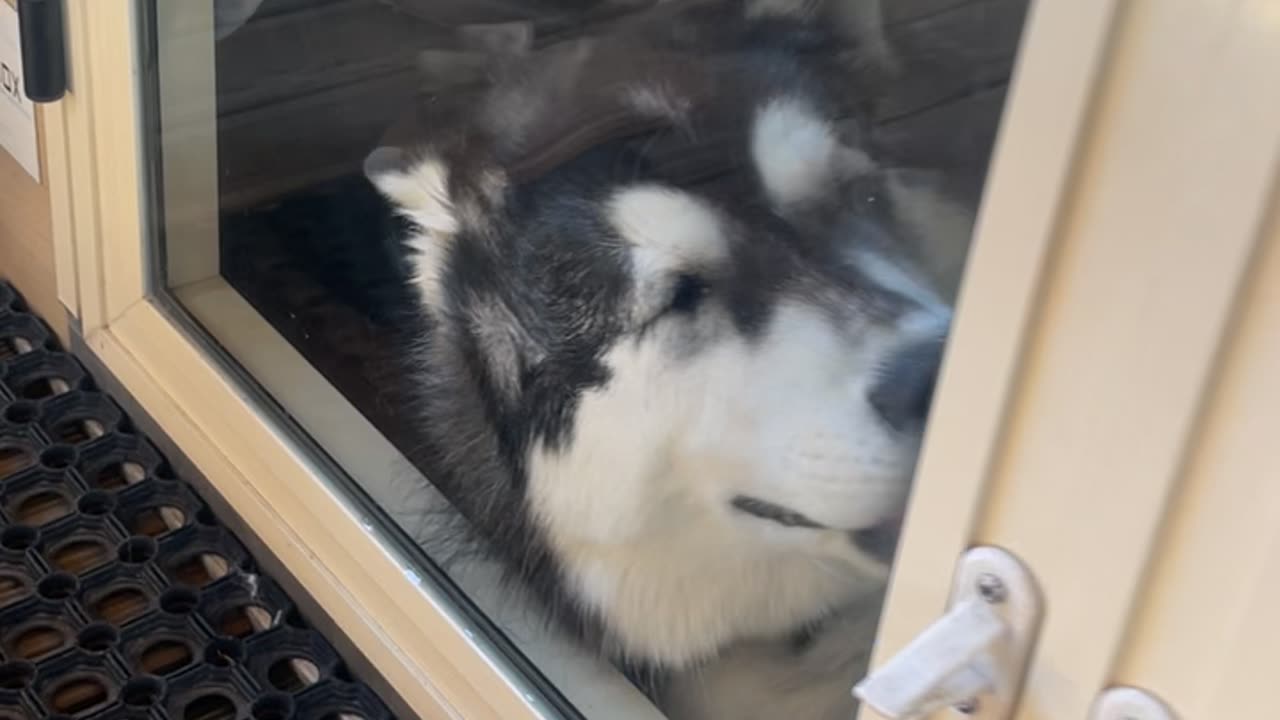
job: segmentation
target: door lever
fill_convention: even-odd
[[[853,689],[856,697],[888,720],[916,720],[948,706],[975,720],[1010,720],[1041,622],[1042,602],[1037,585],[1022,564],[1008,552],[991,546],[971,549],[960,560],[948,611],[887,662],[873,671]]]

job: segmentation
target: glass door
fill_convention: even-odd
[[[1261,1],[1222,11],[1193,2],[966,0],[666,0],[211,0],[71,0],[66,18],[73,88],[47,115],[61,292],[91,350],[158,421],[409,711],[425,717],[805,717],[848,717],[859,711],[849,689],[945,612],[958,557],[972,544],[1006,547],[1031,570],[1048,605],[1018,718],[1082,717],[1106,685],[1177,477],[1172,459],[1191,422],[1257,235],[1280,117],[1252,68],[1274,59],[1274,22]],[[1194,92],[1227,101],[1253,97],[1246,123],[1228,133]],[[1180,343],[1195,350],[1145,372]],[[1191,167],[1217,180],[1211,203]],[[1127,453],[1137,426],[1151,450]],[[1079,594],[1100,580],[1116,592]]]
[[[815,669],[834,712],[853,713],[852,683],[869,652],[921,429],[1026,14],[1026,2],[594,2],[226,1],[140,4],[135,9],[148,274],[158,307],[322,462],[324,482],[423,585],[481,657],[537,714],[598,716],[749,717],[748,702],[724,685],[742,663],[766,687],[785,680],[791,644],[833,608],[849,606],[860,635],[833,630],[806,655],[849,644],[844,670]],[[729,411],[758,414],[755,433],[787,434],[785,423],[767,431],[764,415],[795,413],[803,444],[834,430],[851,451],[834,471],[855,474],[830,500],[848,508],[822,520],[820,476],[799,476],[818,496],[777,484],[806,469],[783,450],[751,458],[764,437],[677,436],[694,409],[672,399],[664,410],[626,403],[600,375],[623,372],[605,356],[647,336],[634,314],[650,314],[664,336],[651,347],[676,362],[642,396],[671,381],[703,394],[704,424]],[[759,396],[732,400],[702,384],[749,370],[813,398],[788,409],[765,383]],[[777,353],[812,329],[843,347],[793,359],[758,355],[748,338],[764,332]],[[504,247],[479,261],[487,267],[448,278],[474,233],[499,235]],[[901,369],[879,411],[867,398],[881,366]],[[814,278],[847,317],[831,325],[802,277]],[[804,589],[779,612],[769,587],[792,573]],[[831,406],[815,377],[836,372],[849,400]],[[784,464],[734,488],[741,463]],[[708,451],[723,467],[704,478],[689,470]],[[607,513],[626,497],[622,515],[578,516],[577,501]],[[701,236],[678,239],[680,217],[704,224]],[[467,212],[488,213],[493,225],[460,229]],[[671,314],[640,290],[646,283],[673,300]],[[679,472],[653,467],[669,451],[683,456]],[[639,217],[608,215],[630,193]],[[629,536],[618,527],[632,513],[651,516]],[[836,353],[870,353],[861,368],[845,364]],[[765,253],[781,253],[797,266],[784,272]],[[619,530],[617,536],[580,534],[594,524]],[[590,317],[565,314],[565,302],[591,308]],[[617,585],[608,599],[591,594],[600,582]],[[672,224],[626,229],[673,213]],[[883,490],[854,491],[859,474]],[[646,423],[653,437],[621,438]],[[434,402],[457,410],[432,419]],[[636,277],[647,262],[671,265]],[[679,584],[702,581],[705,596]]]

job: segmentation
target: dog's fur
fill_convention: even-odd
[[[570,42],[506,72],[450,126],[437,128],[423,148],[381,150],[370,157],[366,173],[409,223],[409,278],[430,330],[406,354],[417,375],[427,449],[420,462],[514,579],[586,647],[662,681],[655,692],[675,717],[845,717],[853,708],[848,690],[865,660],[950,310],[926,278],[900,191],[866,146],[856,74],[835,59],[850,55],[816,27],[766,3],[707,2],[625,37]]]

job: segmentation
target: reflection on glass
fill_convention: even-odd
[[[371,424],[413,467],[357,475],[365,491],[487,610],[515,604],[560,653],[531,653],[545,676],[567,684],[571,661],[609,661],[672,718],[848,718],[873,637],[1025,8],[1025,0],[214,0],[211,8],[156,2],[156,141],[167,285],[216,336],[219,310],[195,302],[227,285],[358,411],[348,422]],[[341,416],[318,418],[304,396],[287,408],[307,430]],[[623,710],[592,707],[570,692],[583,712],[621,718]],[[280,398],[286,389],[259,377]]]

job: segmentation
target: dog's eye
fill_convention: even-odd
[[[709,289],[707,283],[702,279],[694,275],[684,274],[678,277],[672,291],[671,299],[667,309],[668,312],[687,314],[694,312],[705,298]]]

